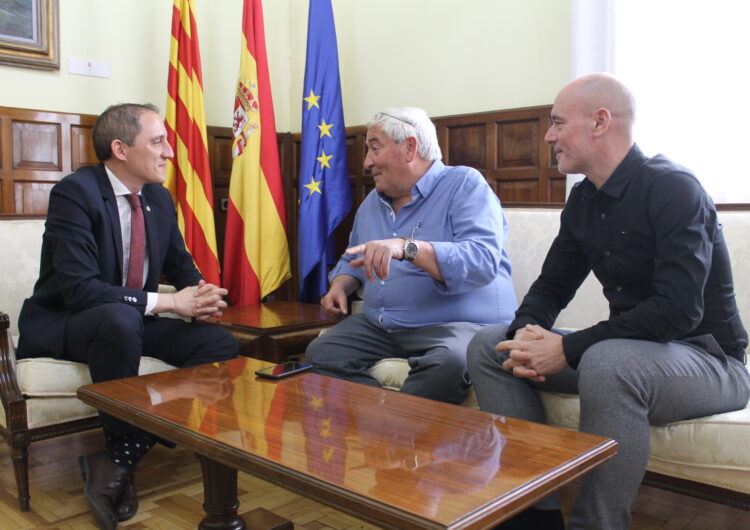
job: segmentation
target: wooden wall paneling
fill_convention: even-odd
[[[13,160],[13,169],[50,170],[59,172],[62,168],[61,150],[62,144],[61,123],[43,123],[14,120],[12,124]]]
[[[62,127],[63,157],[63,176],[68,174],[84,166],[99,164],[94,148],[92,138],[93,127],[98,116],[94,115],[74,114],[58,114]]]
[[[433,120],[437,128],[438,138],[442,153],[444,163],[451,166],[464,165],[472,167],[476,169],[486,176],[491,145],[492,131],[488,129],[485,117],[481,115],[460,115],[441,118],[437,118]]]
[[[546,149],[542,152],[542,164],[548,179],[549,200],[546,202],[560,204],[564,204],[566,197],[566,175],[560,173],[557,167],[557,159],[551,146],[546,145]]]
[[[492,128],[494,132],[493,158],[491,168],[488,172],[488,179],[496,193],[504,204],[524,202],[536,202],[540,200],[543,176],[540,164],[541,152],[545,147],[539,143],[539,119],[535,116],[514,116],[494,116],[492,122]]]
[[[352,200],[353,204],[360,204],[364,198],[364,183],[363,181],[365,177],[364,160],[367,151],[366,142],[366,130],[358,131],[353,131],[352,128],[347,129],[346,146],[347,161],[349,176],[351,182]]]
[[[0,171],[2,196],[0,202],[0,215],[46,215],[49,191],[56,182],[82,165],[97,163],[90,140],[91,128],[97,116],[4,107],[0,107],[1,154],[2,164]]]
[[[81,167],[89,165],[95,165],[99,162],[96,156],[92,139],[92,135],[93,125],[83,125],[73,124],[70,129],[71,145],[70,149],[71,159],[71,172],[75,171]]]
[[[301,145],[301,134],[285,133],[284,150],[282,156],[283,164],[282,168],[287,218],[287,236],[292,274],[292,278],[282,286],[283,290],[279,295],[284,296],[283,300],[299,300],[299,282],[297,242],[298,225],[299,219],[298,213],[299,193],[299,161]]]
[[[480,170],[485,170],[488,168],[487,159],[487,127],[485,122],[463,125],[447,125],[445,126],[448,131],[448,149],[444,156],[448,164],[455,166],[460,165],[468,166]]]
[[[540,127],[539,118],[535,110],[526,110],[509,113],[497,113],[492,117],[496,140],[493,149],[494,158],[492,168],[488,176],[496,192],[504,203],[509,204],[523,202],[536,202],[541,199],[544,176],[541,166],[542,152],[545,145],[540,140]]]
[[[524,167],[539,168],[541,156],[539,138],[539,124],[536,118],[522,120],[502,122],[495,122],[496,138],[497,143],[496,150],[495,169]]]
[[[223,271],[224,239],[226,224],[226,209],[228,204],[229,184],[231,174],[232,160],[231,154],[233,137],[231,128],[208,126],[207,131],[207,147],[209,158],[209,163],[212,177],[214,217],[217,241],[217,249],[220,266]]]
[[[493,189],[500,199],[503,204],[526,203],[536,202],[539,195],[539,182],[535,179],[521,179],[515,180],[507,178],[494,180],[494,184]]]
[[[226,209],[229,203],[229,189],[228,185],[217,185],[214,183],[213,193],[214,205],[214,220],[217,242],[217,252],[221,271],[223,271],[224,245],[227,213]]]
[[[298,210],[297,206],[298,194],[297,174],[298,174],[296,159],[294,152],[298,146],[293,134],[287,132],[277,134],[285,203],[287,230],[287,242],[289,250],[291,273],[292,277],[279,287],[273,294],[273,299],[283,301],[298,300],[298,295],[297,248],[296,250]]]
[[[45,215],[47,210],[49,193],[54,184],[62,177],[63,165],[63,154],[69,142],[63,145],[63,133],[67,132],[61,122],[38,122],[17,118],[11,120],[12,162],[10,174],[12,184],[13,208],[12,213],[35,215]]]
[[[214,182],[224,186],[228,186],[232,167],[232,157],[231,153],[233,138],[232,129],[228,127],[219,127],[207,126],[209,158],[211,162],[212,173]]]
[[[55,183],[53,182],[46,182],[24,181],[17,179],[12,180],[13,187],[14,207],[15,213],[22,213],[26,215],[46,215],[48,207],[49,197],[50,192]]]
[[[563,204],[566,199],[566,179],[564,176],[560,177],[553,176],[548,178],[548,192],[549,202],[552,203]]]
[[[349,173],[352,201],[352,207],[347,215],[334,232],[336,256],[342,254],[348,246],[349,238],[357,208],[368,194],[374,187],[374,182],[369,170],[364,169],[364,160],[367,153],[366,138],[366,127],[348,127],[346,140],[347,148],[347,162]]]
[[[467,165],[480,171],[504,203],[531,203],[564,202],[564,176],[557,172],[556,164],[550,157],[551,151],[544,141],[550,105],[509,110],[434,118],[445,163],[451,165]]]

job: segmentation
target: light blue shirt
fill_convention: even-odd
[[[500,202],[477,170],[465,166],[450,167],[437,160],[412,188],[412,201],[395,213],[388,198],[374,190],[368,194],[357,211],[348,246],[353,246],[370,241],[397,237],[428,241],[433,245],[444,283],[433,279],[428,273],[409,262],[392,260],[388,278],[368,281],[362,268],[351,268],[348,263],[357,256],[343,255],[329,275],[329,280],[343,273],[357,278],[364,287],[364,312],[369,321],[390,332],[451,322],[470,322],[478,324],[510,323],[513,319],[517,304],[511,281],[511,264],[503,245],[509,230]]]

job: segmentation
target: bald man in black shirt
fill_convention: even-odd
[[[497,325],[481,330],[468,346],[469,370],[482,410],[543,423],[545,415],[536,389],[579,394],[581,403],[580,430],[613,438],[620,444],[618,456],[585,477],[567,528],[626,529],[630,526],[630,509],[647,466],[649,447],[649,427],[744,408],[750,395],[750,377],[744,365],[748,338],[736,307],[729,256],[713,202],[692,173],[663,156],[646,157],[633,141],[634,99],[624,84],[606,74],[595,74],[577,80],[564,87],[555,100],[545,140],[553,146],[561,173],[582,173],[587,177],[574,187],[562,213],[560,230],[549,251],[540,275],[529,290],[510,326]],[[551,330],[558,313],[567,305],[591,270],[598,277],[610,307],[610,319],[569,334]],[[505,527],[509,528],[562,527],[558,500],[552,496]]]

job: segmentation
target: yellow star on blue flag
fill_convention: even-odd
[[[322,194],[322,192],[320,188],[321,182],[322,181],[316,181],[315,182],[314,177],[311,177],[310,183],[304,185],[304,187],[308,189],[309,191],[309,195],[311,195],[316,192]]]
[[[316,158],[316,160],[320,162],[320,165],[321,169],[324,168],[331,168],[330,164],[329,162],[332,157],[333,159],[333,155],[326,155],[325,151],[322,151],[322,155],[321,156]]]
[[[320,108],[319,105],[318,100],[319,100],[321,96],[319,95],[315,95],[312,89],[311,89],[308,97],[302,99],[308,103],[307,111],[308,109],[309,111],[312,107],[316,107]]]
[[[321,124],[317,126],[320,131],[320,138],[324,137],[322,136],[327,136],[332,137],[330,131],[330,130],[333,126],[333,124],[327,124],[325,120],[324,121],[323,119]]]

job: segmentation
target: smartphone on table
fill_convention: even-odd
[[[255,372],[257,376],[274,379],[281,379],[309,369],[313,366],[310,364],[297,361],[288,361],[273,366],[257,370]]]

